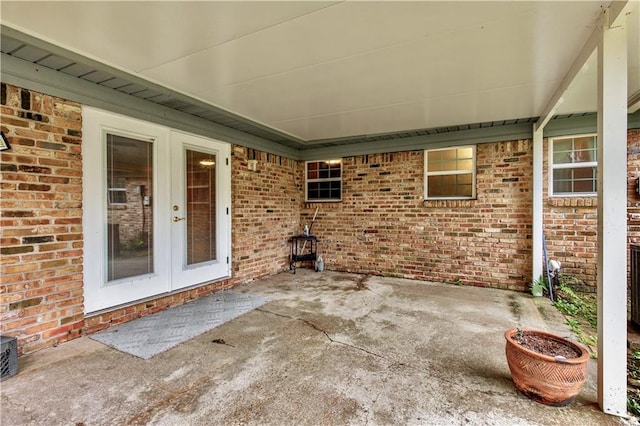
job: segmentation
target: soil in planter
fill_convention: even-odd
[[[570,346],[569,346],[562,342],[533,334],[523,333],[522,336],[515,335],[512,338],[515,342],[528,349],[539,353],[545,355],[553,357],[561,356],[568,359],[577,358],[581,357],[581,352]]]

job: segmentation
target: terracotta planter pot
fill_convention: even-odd
[[[533,400],[543,404],[555,406],[563,406],[572,402],[579,393],[583,386],[587,376],[587,363],[589,359],[589,354],[585,348],[557,335],[537,330],[521,330],[525,334],[533,334],[543,338],[550,339],[573,348],[581,354],[578,358],[557,358],[545,355],[528,349],[522,346],[515,340],[518,330],[513,329],[505,332],[506,346],[505,352],[513,381],[517,389]]]

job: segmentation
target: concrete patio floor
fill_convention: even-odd
[[[1,382],[1,424],[6,425],[37,424],[95,425],[138,424],[183,425],[268,424],[275,425],[411,424],[438,425],[476,424],[487,425],[606,425],[635,424],[633,419],[621,419],[600,413],[596,403],[596,362],[591,360],[588,383],[573,404],[559,408],[536,404],[519,393],[513,386],[504,354],[504,330],[518,326],[543,329],[569,336],[563,317],[544,299],[535,299],[524,293],[331,272],[318,273],[300,268],[296,275],[288,272],[238,287],[237,291],[266,295],[272,302],[148,360],[138,359],[85,337],[20,358],[18,375]]]

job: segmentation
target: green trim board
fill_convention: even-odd
[[[393,134],[356,136],[337,139],[304,141],[164,87],[0,24],[4,51],[23,46],[29,50],[24,59],[5,53],[1,54],[1,80],[7,83],[103,109],[177,129],[297,160],[317,160],[367,154],[441,148],[469,143],[473,144],[532,138],[532,127],[536,117],[485,123],[461,125],[442,128],[401,131]],[[572,134],[597,132],[597,116],[593,114],[579,115],[569,117],[554,117],[545,128],[544,137]],[[640,110],[629,116],[629,128],[640,128]],[[66,72],[59,71],[60,67],[64,68]],[[68,70],[77,67],[74,72]]]
[[[96,84],[105,86],[140,98],[149,100],[153,103],[159,103],[192,115],[205,112],[209,121],[224,125],[228,123],[235,129],[297,149],[303,141],[290,135],[221,108],[160,85],[114,67],[110,66],[4,25],[0,25],[0,31],[2,38],[2,52],[15,51],[15,56],[28,62],[36,63],[44,68],[52,69]]]
[[[559,119],[553,119],[545,126],[544,133],[544,137],[549,137],[562,136],[574,134],[593,133],[597,133],[597,115],[595,113],[584,116]],[[640,110],[628,115],[628,120],[627,129],[635,129],[640,128]]]
[[[294,159],[298,156],[298,150],[275,142],[264,139],[167,107],[99,85],[44,67],[2,53],[0,54],[2,77],[2,82],[54,96],[60,97],[94,107],[163,125],[203,136],[260,150]]]
[[[335,146],[305,149],[300,154],[301,159],[309,161],[310,160],[353,156],[358,155],[442,148],[464,144],[473,144],[532,138],[532,123],[521,123],[509,125],[488,127],[429,135],[384,140],[372,142],[364,142],[356,144],[343,144]]]

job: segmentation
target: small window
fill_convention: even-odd
[[[127,205],[126,179],[125,178],[113,176],[111,173],[108,177],[108,192],[107,192],[109,205]]]
[[[583,135],[551,139],[549,143],[551,171],[550,175],[551,187],[551,195],[559,196],[576,195],[593,195],[597,193],[597,142],[596,135]]]
[[[122,188],[108,188],[108,201],[109,205],[127,205],[127,198],[126,189]]]
[[[314,161],[306,162],[306,191],[305,200],[308,202],[336,202],[341,201],[342,177],[342,160],[328,160],[326,161]]]
[[[425,199],[473,199],[476,195],[475,170],[476,158],[476,146],[464,146],[451,148],[429,150],[425,151]]]

